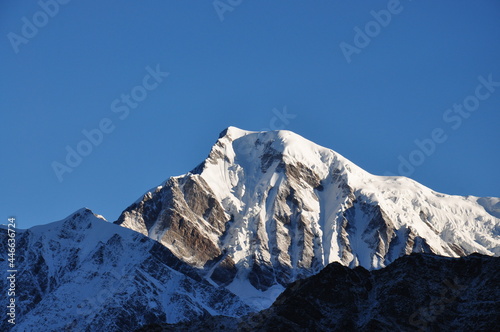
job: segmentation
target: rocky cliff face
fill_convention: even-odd
[[[162,245],[136,232],[114,225],[96,217],[90,210],[82,209],[64,220],[18,232],[16,257],[19,270],[16,277],[16,293],[17,319],[14,327],[3,318],[0,323],[0,331],[25,331],[130,331],[145,324],[164,321],[173,323],[183,320],[196,319],[208,315],[218,314],[240,316],[249,312],[250,308],[229,291],[210,284],[199,276],[195,269],[181,261]],[[0,231],[0,252],[7,253],[7,232],[3,227]],[[7,271],[7,262],[4,257],[0,257],[0,269]],[[8,290],[6,278],[1,278],[0,287]],[[1,304],[5,309],[8,299],[2,296]]]
[[[395,331],[494,331],[499,327],[500,297],[500,258],[476,254],[461,258],[450,258],[440,257],[429,254],[413,254],[398,259],[386,268],[374,271],[369,271],[361,267],[352,269],[337,263],[330,264],[317,275],[291,283],[270,308],[238,319],[226,317],[210,317],[203,321],[194,321],[174,325],[162,324],[150,325],[138,330],[142,332],[183,331]]]
[[[407,178],[374,176],[364,171],[334,151],[319,146],[291,132],[286,131],[264,132],[250,132],[231,127],[222,133],[205,161],[186,175],[171,178],[146,194],[123,212],[117,223],[155,239],[171,250],[179,259],[200,270],[204,277],[230,290],[256,309],[268,307],[286,285],[298,279],[313,275],[333,261],[349,267],[361,266],[368,269],[378,269],[386,266],[400,256],[414,252],[432,253],[453,258],[477,252],[488,255],[500,255],[500,224],[498,199],[452,196],[437,193]]]

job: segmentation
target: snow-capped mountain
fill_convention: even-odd
[[[17,320],[14,326],[2,319],[0,323],[0,331],[132,331],[140,326],[154,322],[175,322],[219,314],[239,317],[249,312],[250,308],[229,291],[211,284],[201,278],[193,268],[179,260],[164,246],[138,233],[105,221],[87,209],[81,209],[64,220],[26,230],[18,230],[16,238],[17,242],[16,261],[19,269],[16,275],[16,296]],[[7,253],[7,230],[0,227],[0,252]],[[0,270],[8,271],[5,254],[0,260]],[[0,286],[3,290],[7,290],[8,279],[1,278]],[[2,308],[7,306],[7,297],[1,297]]]
[[[500,200],[496,198],[463,197],[440,194],[408,178],[377,176],[368,173],[334,151],[317,145],[289,131],[253,132],[230,127],[222,133],[204,162],[187,174],[170,178],[161,185],[148,192],[124,211],[116,223],[141,233],[161,243],[179,259],[197,270],[208,281],[225,287],[255,309],[267,308],[288,284],[300,278],[315,274],[330,263],[337,262],[350,267],[361,266],[368,269],[383,268],[400,256],[414,252],[432,253],[452,257],[464,256],[476,252],[487,255],[500,255]]]
[[[315,275],[333,261],[350,268],[359,266],[372,270],[383,268],[401,256],[416,252],[430,253],[452,257],[464,256],[475,252],[492,256],[500,255],[500,199],[441,195],[405,177],[382,177],[369,174],[332,150],[317,145],[289,131],[252,132],[230,127],[222,133],[204,162],[187,174],[171,178],[147,193],[125,210],[116,222],[110,223],[85,208],[60,221],[16,232],[16,261],[20,271],[16,276],[17,325],[12,326],[4,319],[0,324],[0,330],[27,331],[42,329],[49,331],[130,331],[147,324],[201,320],[217,315],[224,315],[223,322],[269,307],[288,285],[299,279]],[[7,229],[0,227],[0,252],[7,252]],[[6,255],[0,258],[0,269],[8,271]],[[8,279],[2,278],[0,288],[7,289]]]

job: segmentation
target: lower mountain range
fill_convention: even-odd
[[[369,271],[361,267],[350,269],[338,263],[331,263],[318,274],[308,278],[299,280],[289,285],[269,309],[237,318],[221,316],[214,316],[201,320],[195,320],[173,324],[150,324],[137,331],[141,332],[189,331],[369,331],[496,331],[500,325],[500,258],[475,254],[460,258],[449,258],[427,254],[412,254],[398,259],[387,267],[380,270]]]

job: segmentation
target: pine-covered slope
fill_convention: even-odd
[[[267,308],[286,286],[297,279],[313,275],[333,261],[349,267],[361,266],[368,269],[380,269],[401,256],[415,252],[432,253],[453,258],[477,252],[487,255],[500,255],[500,210],[498,198],[463,197],[440,194],[405,177],[385,177],[369,174],[332,150],[317,145],[289,131],[251,132],[230,127],[222,133],[205,161],[186,175],[173,177],[147,193],[124,211],[116,223],[151,237],[170,249],[176,257],[199,270],[206,279],[226,287],[256,309]]]

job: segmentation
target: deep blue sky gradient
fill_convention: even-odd
[[[369,172],[376,174],[398,174],[399,156],[407,159],[417,148],[415,140],[429,139],[434,129],[441,128],[447,137],[408,176],[433,189],[447,194],[500,196],[499,148],[500,138],[500,87],[479,104],[478,108],[455,129],[442,118],[446,110],[474,94],[480,75],[500,83],[500,1],[400,1],[399,13],[391,15],[391,22],[375,33],[369,44],[347,61],[339,45],[344,42],[354,46],[355,27],[362,29],[375,18],[369,12],[387,9],[389,1],[279,1],[247,0],[224,13],[222,22],[211,1],[72,1],[59,7],[59,11],[16,51],[8,37],[10,32],[22,36],[23,16],[30,21],[41,8],[35,1],[25,2],[11,0],[0,3],[0,115],[0,207],[2,223],[10,216],[16,216],[21,229],[58,220],[85,206],[113,221],[130,204],[146,191],[172,176],[186,173],[205,158],[221,130],[231,125],[250,130],[259,130],[282,124],[273,120],[276,110],[296,115],[283,127],[340,153]],[[60,183],[51,165],[55,161],[64,163],[67,146],[75,148],[84,138],[82,131],[96,128],[104,117],[110,119],[115,127],[71,173],[65,173]],[[110,108],[113,101],[142,83],[148,68],[158,66],[170,74],[123,120]]]

